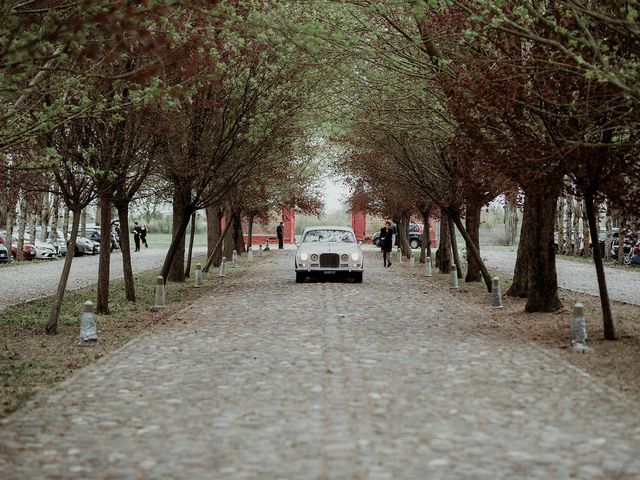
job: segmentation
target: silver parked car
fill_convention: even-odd
[[[303,282],[307,277],[316,276],[342,275],[352,278],[354,282],[361,283],[363,278],[364,260],[363,253],[352,228],[339,226],[317,226],[305,228],[301,241],[298,245],[295,260],[296,282]]]

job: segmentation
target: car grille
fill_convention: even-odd
[[[330,268],[338,268],[339,264],[339,255],[335,253],[324,253],[320,255],[320,266]]]

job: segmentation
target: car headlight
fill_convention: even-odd
[[[311,256],[311,260],[313,261],[317,261],[318,259],[318,255],[316,254],[312,254]]]
[[[351,255],[352,260],[355,261],[359,259],[359,252],[353,252]]]
[[[308,254],[304,252],[302,253],[300,253],[300,259],[303,261],[307,261],[308,259]]]

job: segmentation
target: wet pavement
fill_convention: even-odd
[[[640,467],[640,422],[638,404],[549,352],[522,341],[506,343],[495,336],[470,334],[483,313],[460,305],[447,292],[427,287],[425,278],[403,275],[397,265],[384,270],[376,253],[368,252],[364,283],[332,282],[295,283],[292,251],[275,252],[248,271],[175,315],[180,321],[131,342],[112,355],[88,367],[4,420],[0,427],[0,477],[4,479],[44,478],[245,479],[491,479],[638,478]]]

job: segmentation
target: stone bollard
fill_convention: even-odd
[[[263,250],[262,244],[259,245],[258,256],[262,256]]]
[[[166,308],[166,302],[165,289],[164,280],[162,276],[157,276],[156,280],[155,295],[155,303],[154,308]]]
[[[265,253],[266,251],[270,251],[270,248],[268,239],[267,238],[264,249]]]
[[[195,285],[193,286],[197,287],[195,288],[202,287],[202,265],[199,263],[196,264],[195,277]]]
[[[237,251],[235,250],[233,250],[232,255],[232,263],[231,268],[237,268],[238,262],[238,258]]]
[[[414,255],[412,255],[409,260],[409,265],[408,265],[410,269],[413,269],[415,266],[415,260],[413,256]]]
[[[426,259],[424,269],[424,276],[428,277],[432,277],[432,268],[431,257],[426,257]]]
[[[499,278],[497,276],[492,278],[492,289],[491,294],[492,304],[492,308],[497,309],[503,309],[501,290]]]
[[[451,281],[450,288],[453,289],[457,289],[459,288],[458,281],[457,269],[455,264],[451,264]]]
[[[247,261],[253,261],[253,249],[251,248],[249,248],[247,254]]]
[[[93,341],[97,341],[96,316],[94,312],[94,304],[89,300],[83,303],[83,308],[80,319],[80,333],[79,337],[81,342]]]
[[[224,277],[226,274],[226,257],[222,257],[220,265],[220,269],[219,274],[220,277]]]
[[[398,263],[402,263],[402,253],[400,248],[398,245],[396,253],[397,261]]]
[[[571,343],[573,350],[585,352],[593,350],[586,345],[587,336],[586,327],[586,321],[584,315],[584,305],[581,303],[576,303],[573,312],[573,317],[571,321],[571,332],[572,338]]]

